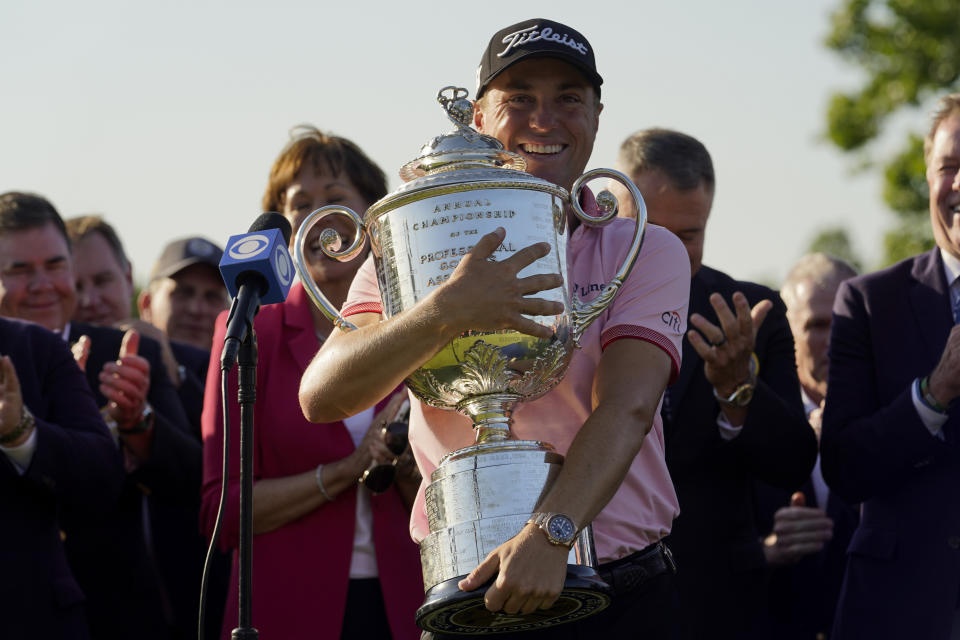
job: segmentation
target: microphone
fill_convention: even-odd
[[[281,214],[269,212],[260,215],[245,234],[235,235],[229,238],[219,266],[224,281],[233,301],[228,318],[221,363],[221,369],[230,369],[236,362],[240,345],[246,338],[261,304],[271,304],[284,301],[292,284],[294,269],[287,249],[292,231],[289,222]]]

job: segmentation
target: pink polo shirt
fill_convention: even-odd
[[[585,332],[560,385],[536,401],[519,403],[513,415],[512,432],[516,438],[547,441],[564,455],[591,411],[591,387],[603,349],[617,349],[617,340],[624,338],[642,339],[663,349],[672,361],[671,383],[679,371],[682,338],[686,324],[690,277],[690,261],[680,241],[664,228],[648,224],[640,256],[613,303]],[[652,426],[618,491],[592,522],[599,562],[615,560],[654,543],[670,532],[672,522],[679,512],[678,501],[665,463],[663,427],[658,409]],[[411,517],[411,536],[418,542],[429,533],[424,503],[424,489],[443,454],[473,444],[475,436],[470,420],[456,412],[434,408],[413,399],[410,420],[410,443],[425,480],[418,493]],[[571,286],[586,302],[596,297],[600,287],[610,281],[628,251],[633,233],[634,220],[616,219],[601,229],[580,225],[571,236],[568,247]],[[364,312],[382,312],[374,264],[370,257],[358,272],[343,308],[343,316]],[[644,372],[636,371],[638,381]]]

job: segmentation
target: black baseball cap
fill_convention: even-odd
[[[150,276],[150,282],[159,278],[171,277],[182,270],[194,264],[206,264],[211,266],[219,272],[219,264],[223,254],[222,248],[202,237],[189,237],[171,241],[164,249],[154,266]]]
[[[500,30],[491,39],[484,53],[477,71],[477,87],[475,98],[479,99],[491,81],[509,66],[529,57],[554,57],[570,63],[583,72],[599,96],[603,80],[597,71],[594,54],[591,46],[584,36],[570,27],[548,19],[537,18],[523,21]]]

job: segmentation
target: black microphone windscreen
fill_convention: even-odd
[[[279,229],[284,239],[286,245],[289,245],[292,233],[292,229],[288,220],[280,214],[275,212],[267,212],[261,214],[251,225],[247,232],[250,233],[272,229]]]

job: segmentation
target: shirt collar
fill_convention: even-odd
[[[800,392],[801,390],[802,403],[803,401],[805,415],[809,416],[811,412],[820,406],[812,401],[812,400],[806,393],[801,385]]]
[[[944,267],[944,271],[948,287],[951,287],[960,275],[960,261],[956,257],[940,248],[940,253],[943,260]]]

